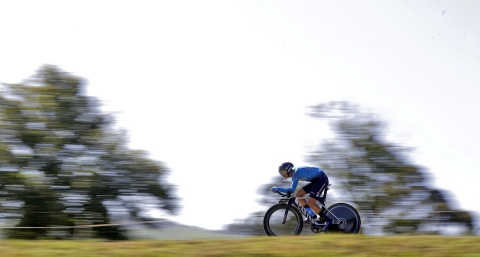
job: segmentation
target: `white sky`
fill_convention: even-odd
[[[480,193],[479,115],[480,57],[480,1],[381,1],[48,1],[0,1],[0,82],[17,83],[31,75],[43,64],[53,64],[88,80],[88,94],[103,100],[105,111],[116,113],[119,127],[129,130],[131,147],[148,151],[154,159],[165,162],[172,172],[169,180],[178,186],[178,194],[182,200],[183,210],[176,220],[183,223],[215,230],[258,209],[256,190],[275,176],[278,165],[284,161],[294,162],[296,166],[307,165],[303,157],[328,135],[321,123],[307,116],[307,106],[334,100],[352,101],[379,113],[390,125],[390,137],[393,142],[416,148],[414,160],[435,175],[435,186],[452,192],[462,208],[480,212],[477,197]],[[209,214],[210,206],[221,207],[216,215]]]

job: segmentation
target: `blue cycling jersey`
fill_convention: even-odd
[[[324,171],[316,167],[298,167],[294,172],[293,176],[292,177],[292,184],[290,188],[276,188],[276,190],[285,193],[290,192],[294,192],[298,184],[299,179],[300,180],[313,181],[313,180],[318,178],[325,174]]]

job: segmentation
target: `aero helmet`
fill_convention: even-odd
[[[288,162],[285,162],[283,163],[279,166],[279,170],[278,170],[281,176],[282,175],[287,174],[287,177],[292,170],[294,166],[292,163]]]

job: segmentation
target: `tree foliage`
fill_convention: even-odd
[[[333,102],[312,107],[311,115],[315,118],[329,119],[336,136],[333,140],[324,143],[314,152],[308,158],[310,162],[326,170],[334,185],[335,190],[341,190],[343,198],[347,198],[356,203],[365,216],[370,221],[372,232],[389,233],[441,233],[447,224],[463,227],[467,233],[472,231],[472,217],[468,212],[454,209],[446,192],[438,189],[433,188],[429,173],[423,168],[412,163],[408,158],[409,149],[389,142],[385,139],[386,125],[370,113],[363,113],[354,105],[344,102]]]
[[[388,142],[385,137],[387,129],[386,124],[370,113],[364,113],[356,106],[346,102],[332,102],[311,107],[311,117],[318,119],[327,120],[332,127],[335,137],[322,142],[315,151],[311,152],[307,157],[308,162],[325,170],[333,184],[327,198],[327,206],[339,201],[354,204],[362,216],[362,232],[369,234],[384,233],[389,234],[412,233],[420,233],[441,234],[448,230],[454,229],[466,234],[471,233],[473,229],[473,221],[472,216],[468,211],[454,209],[451,202],[452,198],[446,191],[434,188],[430,179],[431,175],[422,167],[415,164],[407,158],[411,149]],[[228,227],[252,234],[264,234],[262,224],[264,212],[260,211],[242,221],[238,221]],[[278,176],[269,183],[262,185],[258,191],[261,196],[260,202],[267,208],[278,202],[278,197],[268,192],[272,186],[289,186],[289,182]]]
[[[44,66],[39,69],[37,74],[23,84],[5,84],[0,95],[0,217],[4,224],[14,224],[18,227],[39,227],[107,224],[117,217],[140,219],[148,208],[160,208],[173,212],[178,208],[173,199],[175,189],[164,180],[167,170],[162,163],[148,159],[145,152],[127,149],[125,132],[113,129],[113,118],[100,112],[100,104],[96,99],[85,95],[85,82],[80,78],[65,72],[54,66]],[[66,238],[78,236],[86,232],[74,228],[44,229],[7,229],[6,234],[12,238]],[[125,233],[118,227],[93,226],[88,232],[90,236],[113,239],[125,239]]]

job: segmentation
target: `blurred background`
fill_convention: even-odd
[[[4,14],[0,18],[0,171],[0,230],[3,238],[100,238],[117,239],[140,238],[172,239],[264,235],[261,221],[266,210],[279,200],[268,190],[273,186],[290,186],[276,173],[279,164],[288,160],[298,166],[311,165],[324,169],[333,185],[326,203],[349,202],[360,211],[364,234],[437,234],[460,235],[478,234],[480,208],[475,198],[480,192],[475,182],[480,180],[478,150],[480,122],[477,117],[480,61],[479,4],[473,1],[407,1],[388,3],[381,1],[349,1],[338,3],[327,1],[266,2],[218,1],[103,1],[99,3],[80,1],[30,1],[0,2]]]

